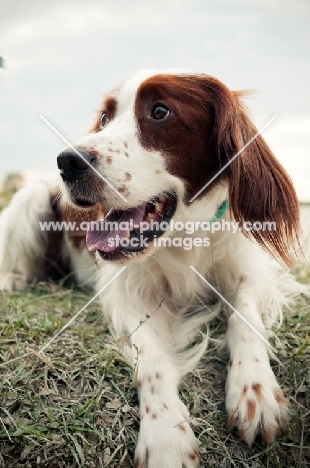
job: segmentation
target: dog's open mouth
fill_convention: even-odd
[[[169,224],[177,206],[177,198],[175,194],[164,193],[141,205],[127,210],[111,210],[102,221],[92,222],[89,226],[87,233],[86,241],[89,251],[97,251],[104,259],[114,260],[132,253],[139,253],[145,251],[150,243],[155,239],[163,235],[165,231],[169,228]]]

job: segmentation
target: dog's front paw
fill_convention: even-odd
[[[273,442],[278,433],[286,426],[288,415],[288,403],[281,390],[269,365],[261,366],[258,360],[252,362],[252,367],[242,365],[242,360],[234,363],[230,362],[227,381],[227,387],[226,406],[228,414],[228,426],[231,431],[235,426],[239,431],[240,436],[250,447],[258,434],[260,435],[267,444]]]
[[[157,414],[151,406],[145,408],[145,413],[142,418],[138,442],[135,454],[134,468],[197,468],[199,464],[198,444],[193,432],[181,413],[173,413],[167,406],[163,404],[161,409]]]

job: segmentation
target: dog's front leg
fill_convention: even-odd
[[[230,360],[228,368],[226,406],[228,413],[228,424],[231,429],[236,426],[242,438],[250,445],[259,433],[267,443],[272,442],[277,434],[286,425],[288,410],[288,405],[278,384],[269,362],[268,346],[261,336],[265,339],[265,330],[255,296],[252,289],[247,290],[246,285],[239,290],[235,306],[238,311],[253,327],[257,333],[234,312],[229,320],[227,336],[230,355]]]
[[[178,395],[179,374],[174,360],[172,339],[169,330],[170,326],[165,313],[160,308],[155,314],[138,327],[131,337],[131,341],[135,371],[135,378],[139,393],[140,407],[140,431],[135,456],[134,468],[193,468],[198,466],[199,460],[197,442],[189,424],[189,412],[181,401]],[[135,331],[136,326],[133,321],[132,326]]]

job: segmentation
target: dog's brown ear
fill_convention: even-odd
[[[261,135],[259,135],[243,150],[244,146],[259,132],[252,123],[240,100],[242,93],[231,93],[224,110],[222,104],[218,110],[225,113],[224,124],[220,124],[220,128],[216,129],[214,136],[217,135],[217,147],[222,166],[240,151],[239,156],[234,159],[227,169],[229,184],[230,208],[235,220],[241,223],[248,221],[252,223],[258,222],[255,226],[259,227],[259,223],[274,222],[275,230],[252,230],[244,233],[247,237],[252,237],[265,249],[274,255],[277,253],[287,264],[291,264],[290,245],[299,244],[300,221],[299,214],[299,203],[291,180],[285,170],[277,160]],[[220,118],[215,108],[215,126],[219,125]]]

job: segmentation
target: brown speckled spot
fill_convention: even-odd
[[[124,143],[125,148],[128,148],[128,144],[129,143],[125,142]]]
[[[124,153],[126,157],[129,157],[129,155],[127,151],[124,152],[126,153]]]
[[[160,373],[158,372],[156,372],[156,379],[162,379],[162,377]]]
[[[184,425],[180,424],[179,423],[178,427],[181,431],[185,433],[186,431],[187,433],[186,428]]]
[[[126,172],[125,175],[125,179],[127,180],[131,180],[132,179],[132,175],[128,172]]]
[[[157,415],[154,413],[153,412],[152,417],[153,421],[155,419],[157,419]]]
[[[248,400],[247,405],[247,416],[249,421],[253,421],[254,418],[256,413],[256,404],[254,400]]]
[[[241,365],[241,361],[239,361],[238,365],[239,363],[239,367]]]
[[[151,394],[155,394],[155,387],[153,386],[151,386]]]
[[[242,395],[245,395],[248,389],[247,385],[245,385],[242,392]]]
[[[112,158],[109,156],[108,156],[106,161],[107,161],[108,164],[111,164],[112,162]]]
[[[168,406],[164,403],[163,404],[163,408],[167,410],[168,410]]]
[[[228,367],[231,368],[233,364],[233,360],[230,360],[228,364]]]
[[[252,385],[252,389],[256,395],[260,398],[261,398],[263,393],[262,389],[262,385],[258,383],[256,383]]]
[[[151,376],[148,376],[148,379],[147,379],[149,383],[150,383],[152,379]]]
[[[156,169],[155,172],[156,174],[160,174],[160,170]]]
[[[137,388],[140,389],[141,389],[143,382],[142,380],[138,380],[137,384]]]
[[[146,413],[149,413],[150,409],[148,405],[146,405],[145,409]]]
[[[120,152],[120,150],[119,149],[115,149],[112,147],[108,147],[108,151],[114,153],[119,154]]]
[[[189,458],[190,460],[194,460],[194,461],[198,459],[199,457],[199,455],[197,451],[196,450],[194,451],[190,454],[189,453]]]
[[[259,359],[255,357],[255,359],[254,357],[255,362],[259,362]]]
[[[126,192],[127,191],[127,187],[124,185],[123,185],[119,188],[119,192],[122,193]]]
[[[88,153],[94,156],[95,157],[101,156],[100,155],[100,154],[97,150],[91,149],[87,151],[89,152]]]

